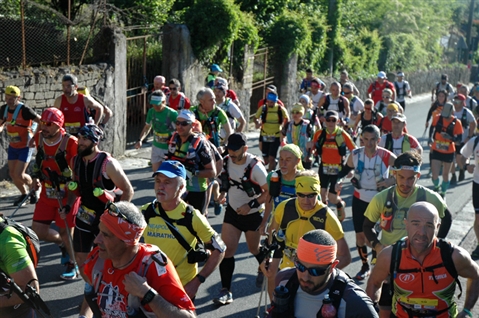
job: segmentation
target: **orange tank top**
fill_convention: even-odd
[[[27,147],[28,142],[32,135],[31,124],[32,126],[32,120],[27,120],[23,118],[22,113],[22,109],[20,109],[18,113],[17,117],[14,122],[13,117],[14,113],[7,112],[6,124],[7,132],[9,139],[9,145],[13,148],[19,149]],[[20,107],[24,108],[22,103],[15,107]]]

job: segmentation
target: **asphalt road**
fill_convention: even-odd
[[[232,287],[234,302],[228,306],[216,307],[211,300],[221,289],[219,271],[215,271],[200,288],[195,303],[199,317],[255,317],[257,310],[260,293],[260,289],[255,287],[255,280],[257,269],[257,263],[255,259],[247,250],[244,235],[241,240],[235,257],[236,264]],[[69,282],[62,281],[59,276],[64,269],[59,263],[60,257],[59,249],[52,244],[43,242],[40,261],[37,270],[41,286],[41,295],[52,312],[52,317],[78,317],[79,305],[82,299],[83,284],[81,280]],[[446,199],[454,219],[453,226],[448,237],[453,242],[462,246],[470,252],[475,242],[475,238],[471,229],[474,217],[471,201],[471,175],[467,174],[466,180],[448,190]],[[141,151],[129,151],[126,157],[120,160],[135,189],[134,203],[139,206],[154,199],[153,186],[153,180],[151,176],[151,168],[147,166],[149,152],[145,149]],[[352,186],[347,182],[341,193],[348,206],[346,210],[347,216],[343,224],[344,229],[352,257],[352,263],[344,271],[353,276],[359,271],[361,264],[355,248],[355,236],[351,216],[351,202]],[[414,98],[407,107],[406,114],[408,121],[408,129],[414,136],[419,137],[423,136],[425,118],[430,104],[428,97],[423,97]],[[14,210],[11,206],[18,192],[8,189],[8,185],[4,184],[0,189],[0,211],[8,217]],[[30,225],[34,206],[28,205],[17,212],[15,219]],[[429,169],[428,151],[427,146],[423,158],[422,175],[419,183],[426,186],[432,186],[431,179],[426,177]],[[250,132],[248,142],[250,151],[255,154],[260,155],[258,147],[258,132]],[[211,208],[209,220],[216,231],[220,232],[223,215],[215,217]],[[479,313],[479,306],[476,306],[472,312]],[[358,282],[359,285],[365,288],[365,282]],[[462,296],[461,303],[466,296]]]

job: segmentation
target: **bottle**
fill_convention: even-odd
[[[136,309],[133,307],[127,306],[127,314],[129,318],[143,317],[140,314],[140,310]]]
[[[255,194],[255,192],[251,184],[251,183],[245,175],[242,179],[242,185],[244,190],[247,194],[249,197],[253,197]]]
[[[335,318],[337,314],[336,308],[334,307],[330,298],[329,299],[329,294],[324,295],[323,304],[321,308],[321,316],[324,318]]]
[[[104,190],[100,188],[96,187],[93,191],[94,196],[104,203],[110,202],[114,202],[114,200],[115,198],[110,194]]]
[[[71,178],[72,174],[72,172],[69,168],[65,168],[62,173],[63,177],[67,178]]]
[[[70,181],[68,184],[68,190],[73,193],[78,197],[81,196],[80,190],[78,186],[78,183],[73,181]]]
[[[274,197],[276,197],[280,195],[281,185],[280,179],[278,173],[275,171],[272,172],[270,179],[270,187],[269,191],[271,196]]]
[[[281,314],[287,313],[287,312],[289,308],[289,302],[290,294],[288,289],[284,286],[280,285],[275,288],[273,294],[273,298],[272,302],[273,308],[272,313],[272,317],[281,317],[280,313]]]

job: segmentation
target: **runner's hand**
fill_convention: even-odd
[[[59,209],[59,214],[61,219],[65,220],[67,216],[67,215],[70,211],[71,210],[71,206],[67,204],[68,205],[66,205],[61,209]]]
[[[470,164],[468,165],[467,166],[467,171],[472,174],[474,172],[475,166],[474,164]]]
[[[148,284],[145,278],[132,271],[124,276],[123,285],[124,283],[125,289],[128,293],[140,298],[141,299],[143,298],[145,294],[149,291],[151,287]]]
[[[185,291],[192,300],[196,295],[198,290],[198,289],[201,284],[201,282],[196,278],[187,283],[184,287]]]
[[[134,145],[135,149],[140,149],[142,145],[142,142],[140,141],[136,141],[138,142]]]
[[[336,192],[340,192],[342,188],[342,182],[338,182],[337,184],[336,182],[335,190]]]
[[[251,209],[248,204],[245,204],[243,205],[236,210],[237,214],[242,215],[248,215],[248,213],[249,213]]]

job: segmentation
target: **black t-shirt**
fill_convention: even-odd
[[[37,118],[37,114],[33,109],[26,105],[23,105],[22,109],[21,107],[22,117],[26,120],[33,120]],[[5,113],[5,108],[9,106],[6,104],[0,107],[0,113],[1,123],[2,123],[7,119],[3,117]],[[8,108],[8,113],[12,114],[15,112],[15,108],[13,109]]]

